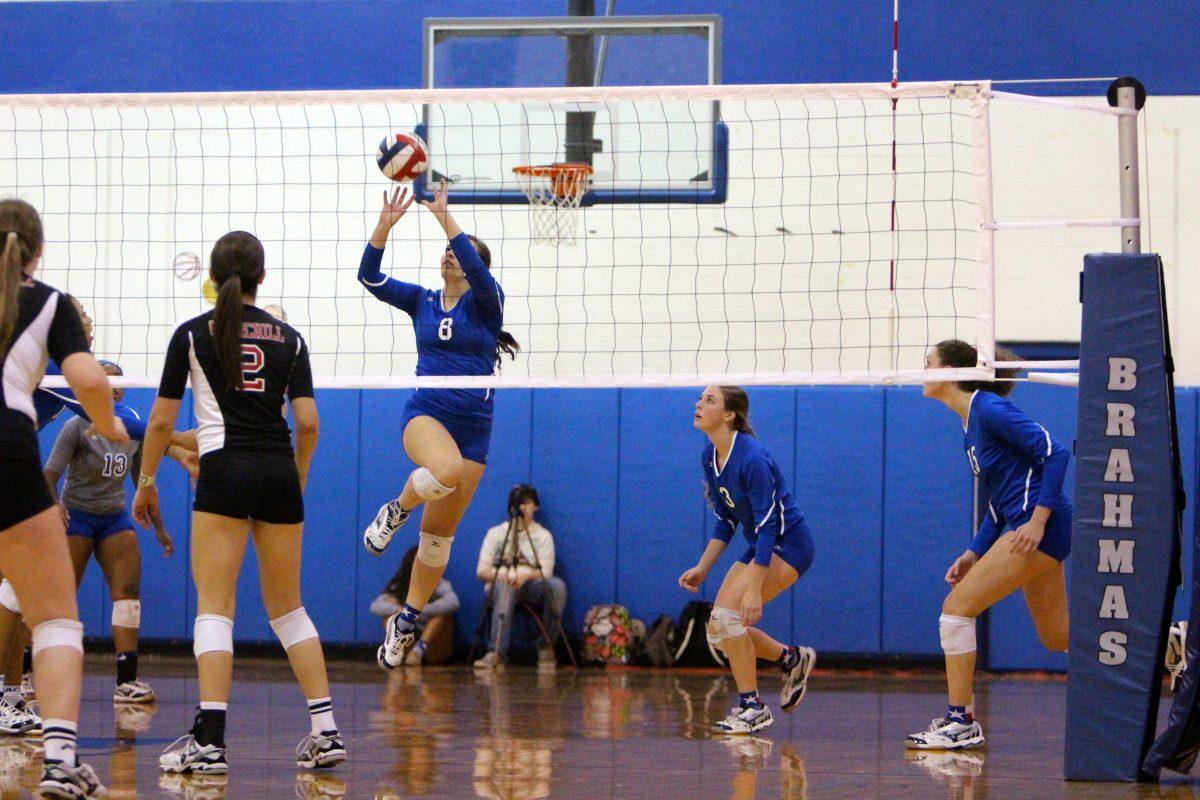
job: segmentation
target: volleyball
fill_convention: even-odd
[[[384,176],[394,181],[403,182],[411,181],[426,170],[428,164],[427,149],[423,140],[414,133],[397,133],[385,137],[378,146],[377,163]]]

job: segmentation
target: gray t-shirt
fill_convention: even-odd
[[[59,474],[66,472],[66,481],[60,498],[67,509],[103,515],[120,513],[126,509],[125,479],[139,470],[141,442],[132,441],[118,446],[99,436],[88,437],[84,433],[91,423],[77,416],[66,423],[58,435],[45,468]]]

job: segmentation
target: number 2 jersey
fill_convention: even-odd
[[[241,392],[228,384],[217,354],[212,329],[215,311],[210,311],[183,323],[176,329],[169,344],[158,394],[165,399],[182,399],[189,377],[191,381],[200,456],[223,448],[266,453],[288,453],[292,451],[291,431],[281,411],[285,396],[290,399],[313,396],[312,374],[307,346],[298,332],[261,309],[245,304],[241,339],[242,369],[244,388]]]
[[[746,538],[754,548],[754,562],[762,566],[770,565],[772,552],[778,547],[791,550],[813,551],[811,537],[804,519],[771,454],[761,442],[752,435],[735,432],[728,457],[723,465],[718,464],[716,450],[711,443],[704,449],[701,461],[711,503],[718,522],[713,537],[729,543],[739,523]]]
[[[360,264],[358,279],[375,297],[407,313],[412,319],[418,356],[416,372],[417,376],[489,376],[494,373],[497,338],[503,323],[504,294],[467,235],[461,232],[449,242],[470,287],[449,310],[444,308],[442,292],[391,278],[379,271],[384,251],[367,243]],[[441,389],[421,388],[414,397],[422,407],[454,416],[492,419],[493,393],[490,389]]]

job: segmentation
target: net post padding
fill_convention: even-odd
[[[574,246],[577,241],[576,235],[578,211],[582,198],[588,187],[593,168],[587,164],[577,163],[557,163],[546,165],[517,165],[512,170],[529,202],[531,236],[535,243]]]

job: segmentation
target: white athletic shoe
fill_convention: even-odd
[[[200,773],[217,774],[226,773],[228,769],[225,753],[225,748],[214,745],[200,745],[190,733],[174,741],[159,757],[159,764],[162,771],[170,773]]]
[[[473,667],[476,671],[485,672],[502,668],[504,665],[495,651],[489,651],[479,659],[474,662]]]
[[[796,666],[785,673],[784,684],[780,694],[781,709],[786,712],[791,711],[805,697],[807,686],[807,681],[812,670],[815,665],[817,656],[815,649],[808,647],[798,647],[799,660]]]
[[[723,720],[713,723],[712,728],[713,732],[729,735],[747,735],[763,729],[773,724],[773,717],[768,707],[764,704],[760,706],[750,706],[732,709],[730,715]]]
[[[1186,670],[1187,666],[1186,648],[1188,628],[1188,622],[1184,620],[1172,624],[1169,631],[1165,657],[1165,666],[1170,678],[1170,690],[1174,691],[1178,680]]]
[[[296,749],[297,766],[306,769],[312,769],[332,767],[345,761],[347,757],[344,743],[339,733],[335,732],[331,735],[319,734],[315,735],[311,734],[302,739]]]
[[[0,734],[12,736],[29,735],[34,736],[41,735],[42,729],[42,719],[22,700],[14,701],[4,697],[0,702]]]
[[[155,702],[156,696],[152,688],[144,681],[139,678],[133,681],[129,681],[117,685],[115,690],[113,699],[115,703],[127,703],[142,704]]]
[[[372,522],[363,533],[363,542],[366,550],[374,555],[379,555],[383,553],[390,543],[395,534],[409,518],[410,512],[401,510],[399,498],[383,505]]]
[[[926,731],[910,734],[905,741],[906,748],[911,749],[957,750],[976,747],[984,744],[985,740],[981,725],[977,720],[965,724],[954,721],[947,717],[933,719]]]
[[[408,651],[416,641],[415,630],[400,632],[397,628],[396,624],[400,611],[388,618],[384,643],[377,650],[377,662],[382,669],[389,670],[394,669],[402,664]]]
[[[56,762],[44,765],[42,778],[39,784],[39,795],[44,798],[59,798],[65,800],[79,800],[83,798],[96,798],[106,796],[106,789],[100,782],[92,768],[85,763],[71,768],[60,762]]]

